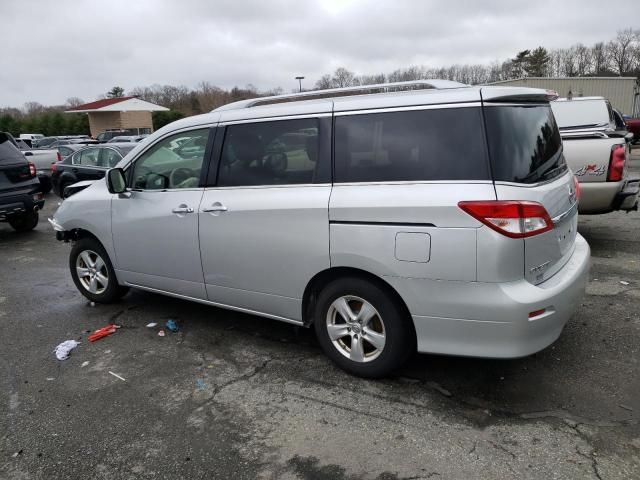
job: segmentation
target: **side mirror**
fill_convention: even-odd
[[[126,191],[126,181],[124,172],[122,168],[113,168],[108,170],[106,176],[107,181],[108,191],[113,194],[117,194],[122,193]]]

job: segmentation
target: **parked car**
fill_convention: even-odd
[[[59,240],[74,241],[70,254],[70,273],[79,291],[91,301],[108,303],[120,298],[132,287],[314,328],[323,349],[336,364],[355,374],[374,378],[391,372],[414,351],[482,357],[520,357],[539,351],[555,341],[583,296],[589,268],[589,246],[577,231],[578,195],[575,178],[565,163],[560,135],[548,102],[554,97],[544,90],[510,87],[469,87],[441,80],[384,85],[384,89],[402,88],[406,91],[360,95],[359,87],[326,91],[328,98],[306,101],[308,93],[242,101],[164,126],[108,172],[107,178],[64,200],[51,221]],[[438,88],[408,91],[405,87],[427,85]]]
[[[19,140],[23,141],[25,143],[30,147],[32,147],[34,141],[44,138],[44,134],[33,134],[28,133],[24,134],[20,134],[19,136]]]
[[[105,143],[115,137],[122,136],[135,136],[139,135],[138,129],[122,129],[120,130],[108,130],[97,135],[96,140],[100,143]]]
[[[148,136],[149,135],[130,135],[128,136],[118,136],[114,137],[106,142],[107,143],[124,143],[131,142],[135,143],[139,142]]]
[[[85,147],[87,145],[81,144],[68,144],[70,145],[59,146],[57,149],[63,159],[74,153],[80,149]]]
[[[552,102],[552,108],[560,129],[564,147],[564,154],[570,167],[580,182],[581,194],[580,213],[595,214],[607,213],[616,210],[630,211],[638,209],[638,194],[640,190],[640,179],[630,176],[627,168],[630,151],[630,136],[624,125],[616,124],[615,114],[608,101],[602,97],[579,97],[571,100],[562,99]]]
[[[95,180],[103,178],[106,170],[115,166],[128,152],[134,148],[135,143],[123,143],[115,144],[88,146],[77,150],[67,157],[51,166],[51,173],[53,185],[56,193],[61,197],[65,196],[64,192],[67,187],[80,181]]]
[[[633,134],[633,140],[632,140],[634,144],[640,143],[640,118],[625,117],[624,119],[627,126],[628,131]]]
[[[44,197],[40,189],[40,185],[34,164],[27,161],[23,155],[14,144],[10,135],[4,132],[0,132],[0,221],[7,222],[17,231],[22,232],[32,230],[38,223],[39,217],[38,210],[44,206]]]
[[[7,136],[12,143],[20,150],[23,155],[35,165],[36,173],[41,185],[41,191],[44,195],[51,191],[52,187],[50,170],[51,164],[61,159],[60,154],[55,150],[45,150],[41,149],[37,150],[31,149],[23,139],[15,139],[11,134],[6,133]]]

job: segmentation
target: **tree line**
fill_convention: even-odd
[[[590,46],[578,43],[568,48],[548,50],[542,46],[518,52],[513,58],[489,64],[455,64],[447,67],[435,68],[422,65],[403,68],[387,73],[359,75],[343,67],[338,68],[332,73],[324,74],[315,84],[315,89],[322,89],[436,78],[450,80],[472,85],[489,83],[526,77],[575,77],[640,76],[640,31],[629,28],[617,33],[616,37],[608,42],[598,42]]]
[[[607,42],[598,42],[589,46],[579,43],[566,48],[548,50],[542,46],[518,52],[513,58],[488,64],[456,64],[446,67],[435,68],[423,65],[409,66],[385,73],[369,74],[359,74],[342,67],[321,76],[308,90],[312,90],[436,78],[451,80],[467,84],[483,84],[525,77],[541,77],[640,76],[640,31],[629,28],[617,32],[616,37]],[[155,129],[182,117],[208,112],[227,103],[257,97],[281,94],[285,91],[280,87],[263,92],[253,85],[224,89],[204,80],[193,89],[186,86],[158,85],[135,87],[128,91],[118,85],[98,98],[109,98],[132,95],[169,108],[170,112],[153,112],[153,122]],[[8,131],[15,135],[22,133],[42,133],[46,135],[79,134],[90,134],[87,116],[83,114],[63,114],[64,110],[86,102],[73,96],[63,105],[46,107],[36,102],[28,102],[21,109],[13,108],[0,109],[0,131]]]

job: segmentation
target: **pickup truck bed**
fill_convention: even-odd
[[[614,111],[607,99],[600,97],[581,97],[573,99],[558,99],[551,104],[561,134],[565,159],[579,182],[581,193],[579,212],[583,214],[597,214],[606,213],[616,210],[637,210],[640,180],[629,177],[628,165],[630,153],[630,136],[626,129],[621,129],[615,122]]]

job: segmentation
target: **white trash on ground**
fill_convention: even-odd
[[[68,340],[63,342],[56,347],[54,351],[57,359],[60,360],[66,360],[69,356],[70,352],[79,345],[79,342],[72,340]]]

